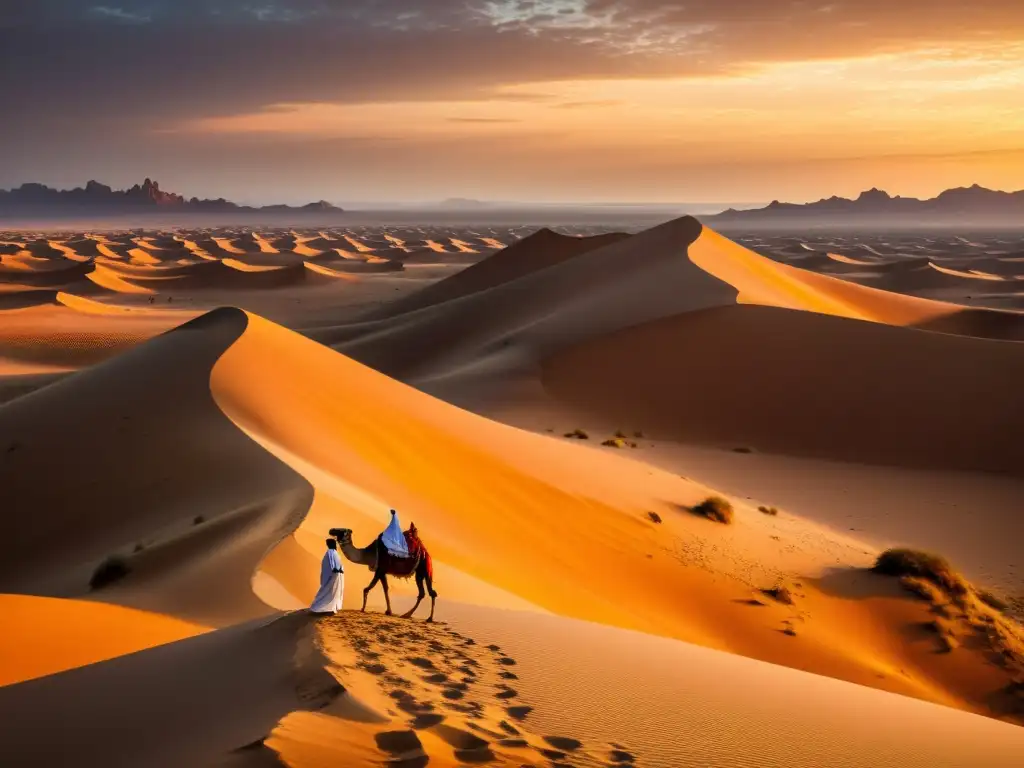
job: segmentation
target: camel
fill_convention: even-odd
[[[345,558],[356,564],[364,565],[374,573],[373,579],[363,591],[363,602],[361,610],[365,612],[368,595],[379,581],[383,589],[387,607],[386,615],[393,615],[390,601],[387,575],[406,577],[415,574],[418,596],[415,604],[409,611],[402,615],[403,618],[411,618],[423,600],[426,594],[430,595],[431,603],[430,614],[426,621],[433,622],[437,594],[432,585],[432,568],[429,554],[424,548],[424,555],[415,562],[415,570],[411,570],[412,558],[398,558],[391,556],[379,538],[363,549],[356,547],[353,542],[351,529],[332,528],[328,533],[339,541],[339,547]]]

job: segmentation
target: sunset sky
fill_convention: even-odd
[[[74,187],[92,178],[123,187],[149,176],[181,194],[256,202],[428,201],[452,197],[531,201],[754,202],[776,199],[802,201],[879,186],[895,194],[931,196],[947,187],[978,183],[1000,189],[1024,189],[1024,1],[1015,0],[691,0],[105,0],[8,0],[0,4],[0,188],[31,181]]]

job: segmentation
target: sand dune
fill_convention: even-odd
[[[386,374],[465,403],[476,398],[585,415],[664,439],[853,461],[1019,474],[1020,450],[1013,443],[1019,345],[977,336],[1014,337],[1019,316],[886,292],[774,262],[684,218],[638,234],[575,239],[541,232],[359,323],[319,325],[305,337],[247,311],[222,308],[161,334],[196,310],[156,310],[130,295],[90,297],[54,289],[12,290],[0,326],[0,360],[18,375],[43,376],[93,362],[92,366],[0,407],[0,474],[8,523],[0,569],[0,605],[21,619],[8,641],[28,653],[25,663],[1,668],[0,706],[19,715],[0,728],[0,756],[32,756],[43,765],[104,757],[115,764],[458,765],[490,759],[494,764],[793,765],[1013,765],[1024,731],[968,712],[1020,720],[1010,684],[1023,670],[1012,655],[993,665],[991,638],[965,619],[948,618],[962,646],[943,654],[923,626],[936,615],[892,580],[867,572],[877,550],[852,535],[790,514],[765,516],[754,500],[732,496],[735,524],[721,526],[688,511],[715,489],[635,459],[644,454],[522,431],[436,399]],[[378,236],[368,233],[228,233],[189,239],[215,261],[163,236],[132,236],[156,264],[98,255],[88,278],[148,293],[320,285],[282,296],[337,300],[329,287],[413,278],[348,274],[350,269],[395,269],[401,248],[442,241],[436,230]],[[315,622],[299,611],[315,591],[325,529],[343,524],[362,545],[379,532],[392,505],[418,524],[434,556],[442,627],[350,613]],[[344,604],[355,608],[369,572],[350,563]],[[51,615],[76,615],[82,626],[63,637]],[[412,584],[392,582],[397,605],[408,606]],[[762,589],[790,588],[792,603],[768,599]],[[55,722],[74,723],[59,739],[43,739]],[[898,249],[871,248],[882,259]]]
[[[759,307],[738,306],[681,315],[608,337],[557,355],[544,365],[544,386],[558,397],[656,433],[691,442],[751,446],[759,450],[867,462],[1019,473],[1023,457],[1013,439],[1016,393],[1013,381],[1024,372],[1024,358],[1014,346],[999,342],[936,334]]]
[[[558,234],[549,229],[543,229],[530,236],[449,278],[426,288],[408,299],[389,305],[386,309],[386,315],[393,316],[487,289],[554,265],[625,238],[625,234],[613,234],[588,237],[571,237]]]

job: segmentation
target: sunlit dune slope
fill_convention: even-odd
[[[93,594],[99,599],[216,627],[307,603],[314,590],[324,531],[331,526],[351,527],[360,545],[379,533],[392,506],[420,527],[436,560],[437,585],[443,599],[541,610],[655,633],[979,712],[990,712],[989,697],[1007,683],[1008,672],[989,665],[980,648],[939,656],[928,643],[904,643],[905,628],[928,620],[927,606],[914,602],[886,579],[863,572],[872,553],[858,542],[794,518],[772,519],[736,499],[736,524],[720,526],[686,511],[712,490],[609,451],[516,430],[451,406],[257,316],[224,308],[0,409],[0,434],[8,440],[0,470],[8,525],[0,559],[0,590],[67,596],[83,595],[96,566],[111,554],[123,558],[128,573]],[[550,322],[548,343],[587,337],[596,310],[616,291],[611,269],[591,276],[595,297],[578,297]],[[685,223],[647,233],[654,263],[647,272],[671,277],[688,233]],[[768,586],[790,572],[806,577],[797,608],[749,604],[751,590]],[[723,301],[736,291],[697,269],[687,287],[690,302]],[[351,607],[368,572],[352,566],[346,603]],[[576,285],[565,278],[546,298],[553,305]],[[611,325],[652,309],[627,304]],[[780,629],[799,620],[799,641]],[[661,298],[667,307],[679,298],[673,285]],[[52,546],[72,534],[74,548]],[[613,250],[608,265],[624,257]]]
[[[922,648],[893,641],[909,624],[926,621],[926,608],[905,598],[896,586],[860,570],[871,562],[870,552],[859,544],[798,520],[790,534],[818,543],[795,551],[781,541],[775,521],[740,503],[737,526],[718,527],[681,510],[709,494],[709,489],[602,450],[582,449],[562,440],[522,432],[455,408],[252,315],[246,332],[219,360],[210,379],[214,397],[226,414],[265,448],[302,475],[316,488],[313,506],[297,533],[264,561],[261,573],[301,603],[311,597],[316,581],[296,579],[295,571],[314,574],[323,529],[334,524],[354,528],[357,543],[368,542],[385,523],[391,505],[426,532],[450,598],[478,601],[471,583],[480,583],[508,595],[555,613],[644,630],[978,711],[987,711],[982,698],[1002,686],[1007,672],[990,667],[972,651],[947,661]],[[821,585],[806,586],[805,607],[811,617],[797,645],[776,627],[783,618],[771,611],[752,611],[744,598],[750,588],[788,572],[822,577]],[[253,387],[250,371],[267,358],[276,361]],[[652,524],[647,512],[656,510],[664,522]],[[827,568],[841,571],[825,580]]]
[[[22,595],[0,594],[0,610],[4,617],[4,632],[0,634],[0,686],[53,674],[206,632],[205,627],[165,616],[99,603]]]
[[[407,298],[388,305],[381,311],[381,316],[392,316],[449,300],[499,285],[626,238],[626,234],[616,233],[586,237],[565,236],[544,228],[454,275],[430,286]]]

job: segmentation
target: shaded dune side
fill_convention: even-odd
[[[733,306],[679,315],[580,345],[552,357],[544,365],[543,384],[556,398],[669,438],[728,446],[743,445],[767,451],[876,463],[1021,473],[1024,448],[1016,437],[1024,426],[1017,383],[1024,374],[1024,356],[1015,344],[939,334],[768,307]]]
[[[9,765],[58,766],[62,765],[151,766],[155,768],[223,764],[231,755],[249,760],[242,765],[281,765],[261,748],[261,739],[290,711],[319,708],[342,693],[339,685],[324,668],[325,660],[315,647],[314,628],[308,615],[299,613],[269,621],[260,620],[0,689],[0,711],[11,715],[0,719],[0,760]]]
[[[312,491],[305,481],[246,437],[223,414],[210,396],[210,373],[218,358],[246,330],[246,315],[237,309],[216,310],[114,358],[0,407],[0,433],[3,437],[0,487],[5,488],[5,537],[0,549],[0,591],[66,596],[84,594],[95,566],[110,554],[124,554],[131,570],[127,577],[98,596],[145,609],[161,610],[214,626],[269,612],[252,593],[248,583],[264,552],[298,524],[309,505]]]
[[[532,368],[537,357],[570,343],[695,307],[713,306],[736,301],[736,290],[697,268],[685,259],[686,247],[700,234],[701,225],[687,216],[500,285],[386,320],[314,331],[307,335],[392,376],[421,384],[433,378],[467,371],[480,383],[480,374],[493,376]]]
[[[626,233],[615,233],[586,237],[575,237],[559,234],[549,229],[544,228],[456,274],[383,308],[376,317],[389,317],[447,301],[511,281],[629,237]]]

